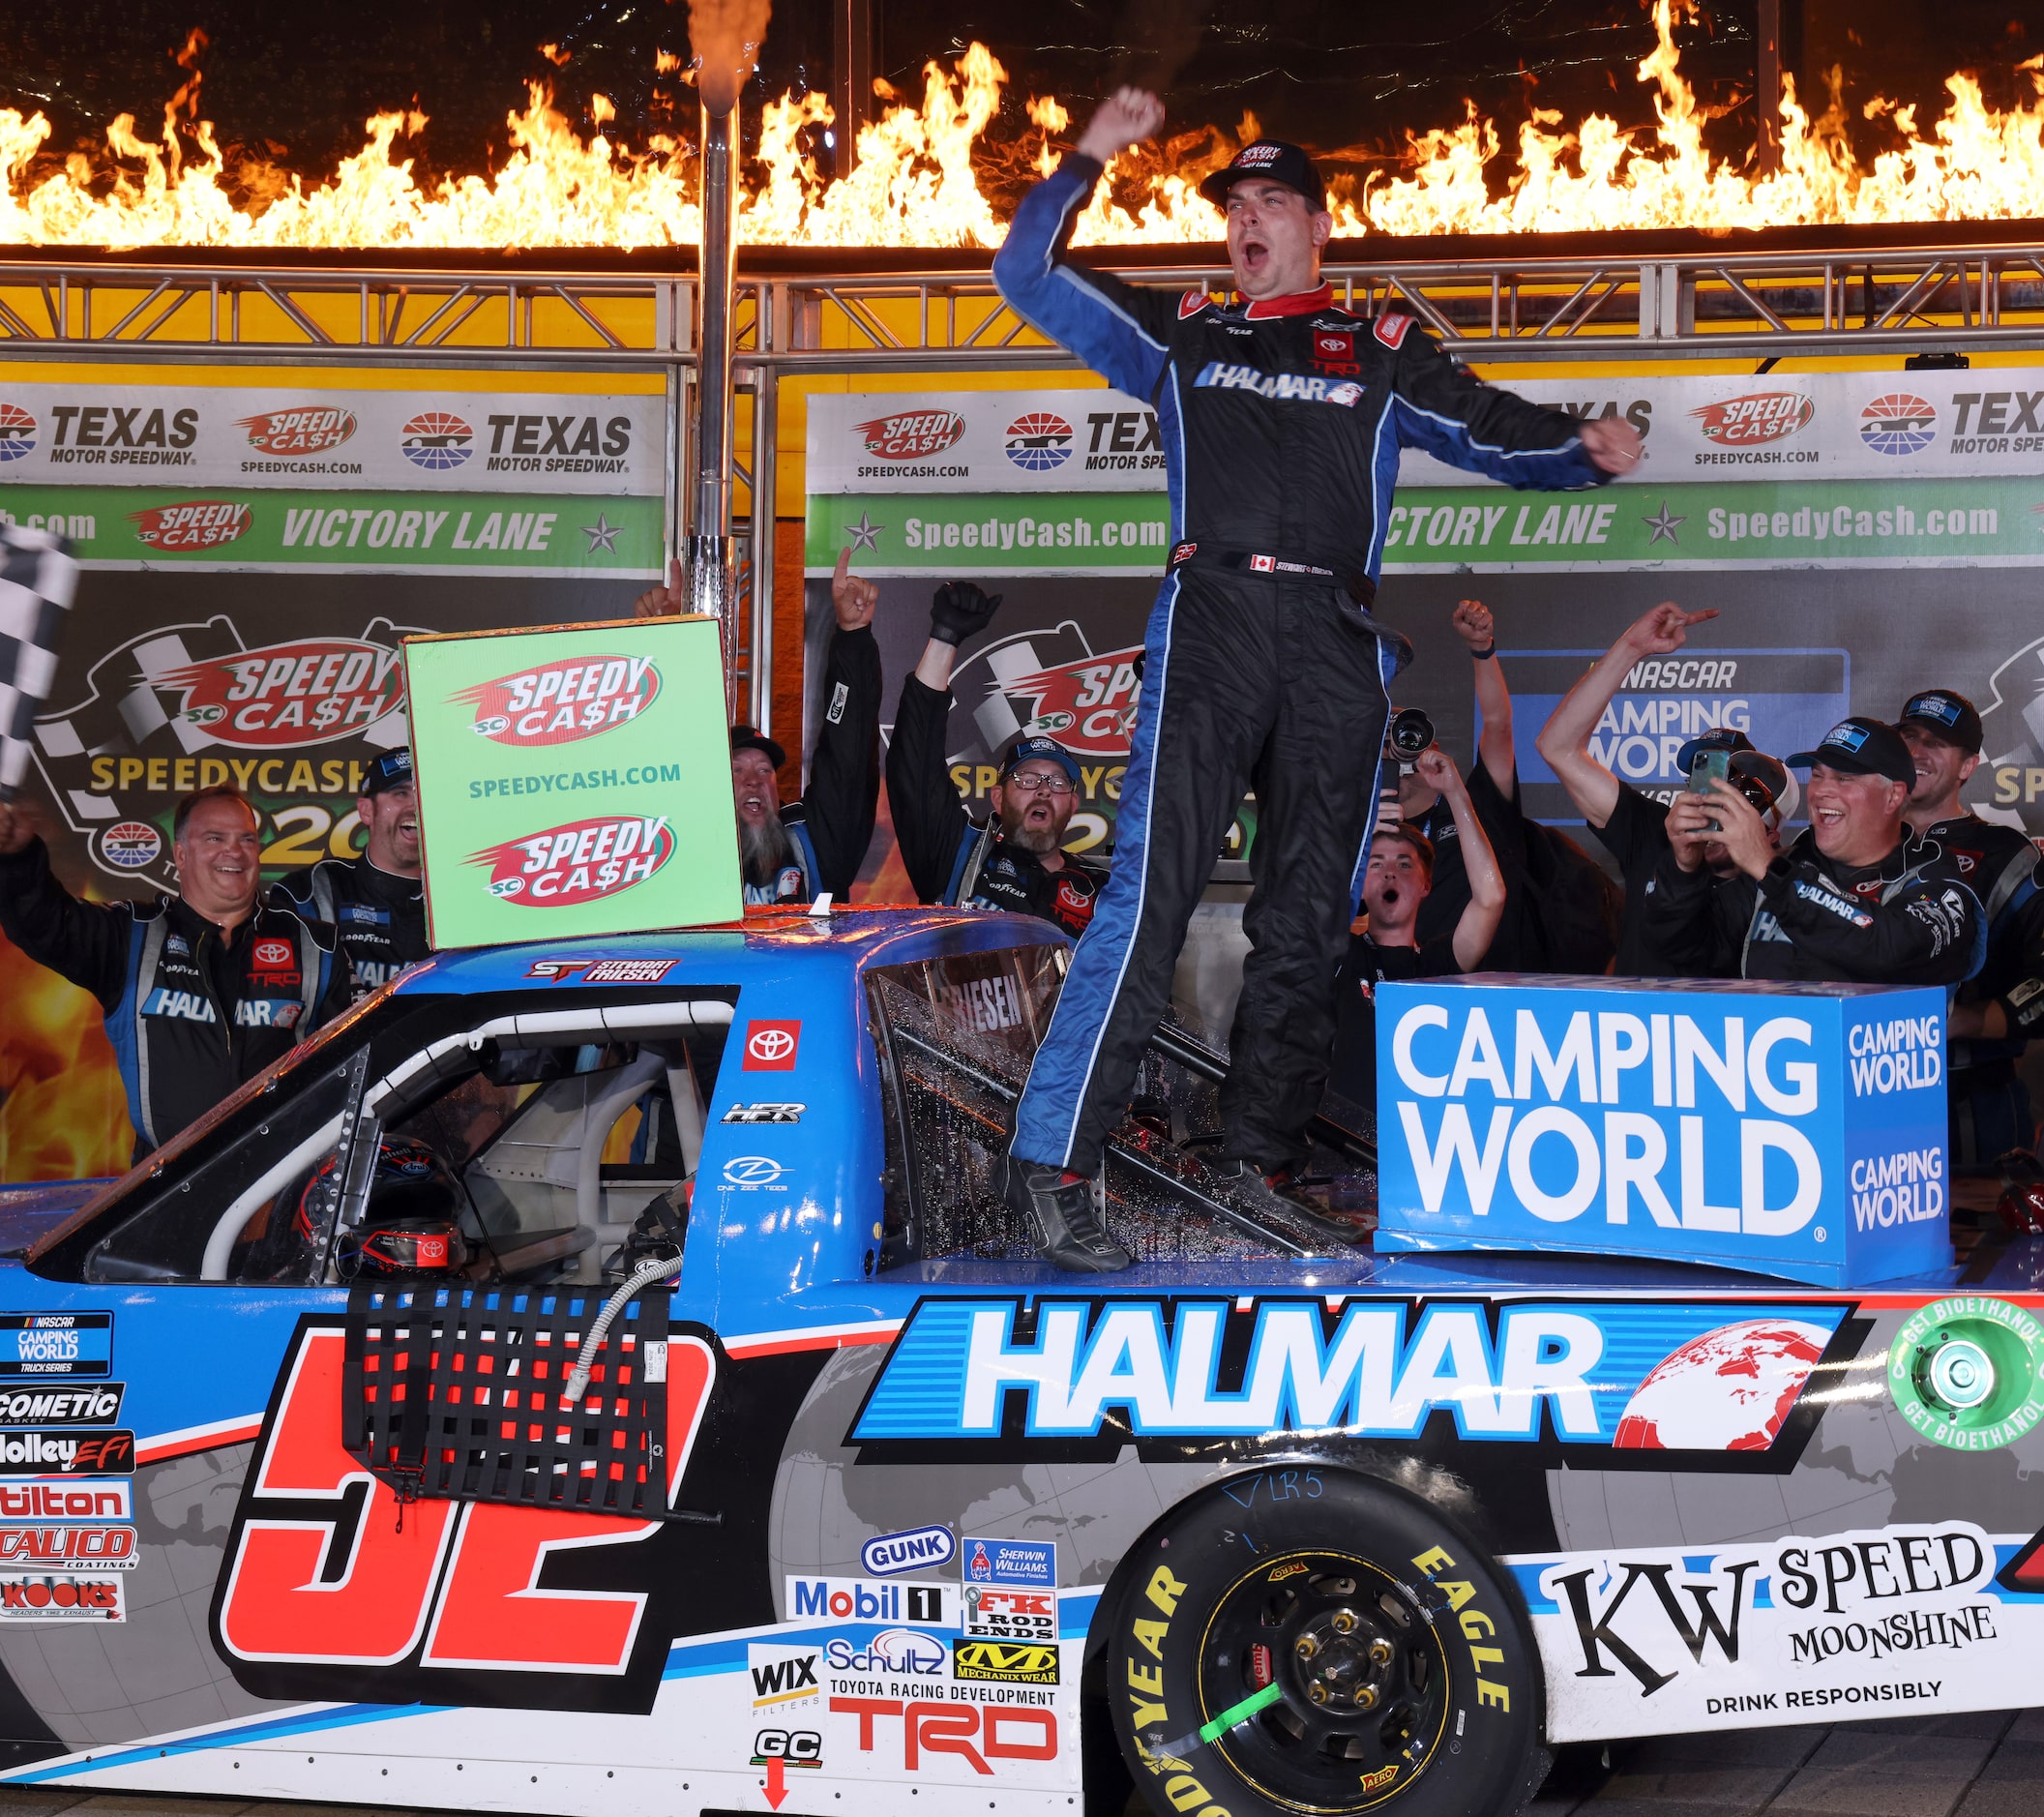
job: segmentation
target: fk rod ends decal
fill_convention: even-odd
[[[2044,1324],[2035,1315],[2000,1298],[1956,1295],[1919,1309],[1904,1324],[1889,1352],[1888,1383],[1895,1404],[1913,1431],[1939,1445],[1961,1450],[1984,1450],[2005,1446],[2044,1421]]]

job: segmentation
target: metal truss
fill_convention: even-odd
[[[670,548],[686,533],[688,393],[694,381],[696,311],[690,253],[318,254],[258,262],[239,254],[125,255],[23,251],[0,256],[0,361],[414,366],[662,373],[667,393],[667,497]],[[2044,350],[2044,244],[1983,226],[1897,244],[1827,245],[1815,250],[1659,250],[1667,237],[1597,236],[1592,251],[1531,252],[1493,240],[1480,248],[1385,246],[1385,257],[1341,258],[1325,268],[1341,302],[1363,314],[1395,308],[1416,314],[1466,363],[1785,359]],[[770,720],[777,416],[782,381],[847,373],[1058,372],[1077,364],[1009,311],[992,286],[986,254],[826,254],[748,249],[739,279],[737,373],[752,431],[740,470],[752,605],[744,643],[754,723]],[[1225,263],[1148,248],[1094,250],[1080,256],[1140,283],[1225,290]]]

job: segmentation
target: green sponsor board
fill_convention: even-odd
[[[976,563],[992,572],[1162,573],[1169,549],[1169,505],[1166,493],[810,495],[808,503],[805,565],[813,572],[829,573],[841,549],[852,548],[854,566],[870,573],[955,572]]]
[[[1403,488],[1392,508],[1382,559],[1385,570],[1476,566],[1703,565],[1809,566],[2044,560],[2044,479],[1873,480],[1643,485],[1557,494],[1509,491],[1498,488]],[[847,545],[861,568],[874,573],[953,573],[975,565],[988,572],[1162,573],[1170,541],[1165,493],[1022,495],[986,494],[812,495],[808,508],[806,566],[825,574]]]
[[[1509,493],[1494,488],[1405,489],[1392,508],[1383,559],[1387,572],[1404,567],[1628,564],[1789,567],[1970,561],[2000,563],[2044,556],[2044,480],[1985,479],[1637,485],[1568,494]]]
[[[138,488],[0,486],[0,521],[61,531],[87,564],[465,571],[544,574],[601,572],[658,574],[662,565],[663,509],[658,498],[251,489],[236,487]]]
[[[455,947],[732,921],[742,912],[718,626],[713,619],[692,617],[406,640],[404,647],[412,746],[418,779],[429,917],[434,945]]]

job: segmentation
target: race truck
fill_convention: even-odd
[[[1513,1812],[1566,1742],[1993,1708],[2034,1699],[2044,1640],[2037,1242],[1988,1236],[1939,1274],[1847,1293],[1674,1264],[1513,1255],[1375,1254],[1361,1203],[1368,1148],[1337,1121],[1318,1133],[1352,1193],[1293,1213],[1230,1204],[1210,1175],[1220,1057],[1181,1028],[1159,1035],[1098,1190],[1137,1266],[1110,1278],[1050,1271],[998,1192],[1009,1111],[1063,976],[1066,949],[1042,922],[939,908],[756,913],[740,926],[449,953],[402,974],[118,1181],[17,1190],[0,1201],[0,1730],[13,1783],[577,1814],[1117,1817],[1135,1786],[1158,1817]]]

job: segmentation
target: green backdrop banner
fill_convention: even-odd
[[[438,948],[723,922],[742,913],[735,829],[726,780],[728,757],[718,625],[710,618],[689,617],[404,640],[431,937]]]

